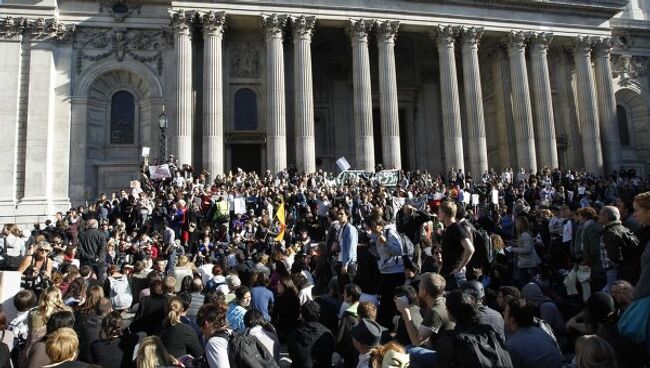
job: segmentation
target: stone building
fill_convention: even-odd
[[[99,193],[126,187],[137,175],[143,147],[150,147],[150,162],[156,162],[164,149],[159,121],[163,111],[168,121],[164,146],[181,161],[218,175],[237,168],[276,171],[294,164],[299,170],[334,169],[337,157],[344,156],[357,168],[391,167],[440,171],[462,168],[476,175],[490,168],[519,167],[536,170],[545,166],[583,168],[600,173],[626,166],[648,174],[650,158],[648,111],[650,103],[646,70],[650,53],[650,24],[645,0],[258,0],[0,0],[0,120],[4,141],[0,146],[0,217],[4,222],[37,220],[95,197]]]

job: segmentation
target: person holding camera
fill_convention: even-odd
[[[39,296],[40,291],[48,287],[50,283],[52,268],[52,263],[48,257],[52,251],[50,244],[44,241],[38,243],[35,252],[31,255],[26,256],[22,261],[17,271],[22,273],[22,284],[24,288],[32,290]]]

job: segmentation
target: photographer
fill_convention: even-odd
[[[38,296],[42,290],[48,287],[51,283],[52,262],[48,257],[51,252],[51,246],[45,241],[38,243],[34,253],[25,257],[17,270],[22,273],[22,286],[26,289],[33,290]]]

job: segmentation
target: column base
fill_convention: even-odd
[[[0,213],[0,221],[11,222],[24,226],[30,226],[35,223],[43,223],[48,219],[52,219],[58,211],[65,213],[67,211],[71,208],[71,201],[67,198],[50,200],[41,198],[25,198],[17,203],[13,212],[13,214],[8,214],[8,216],[3,216],[4,212]]]

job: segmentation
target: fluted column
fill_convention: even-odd
[[[528,37],[527,33],[511,31],[507,37],[512,89],[513,108],[515,128],[517,157],[519,166],[527,170],[537,171],[537,167],[533,121],[525,55],[526,43]]]
[[[605,38],[597,40],[594,54],[595,58],[595,71],[598,90],[598,101],[601,133],[603,137],[602,141],[604,146],[604,161],[606,169],[610,172],[619,168],[620,162],[620,153],[621,149],[616,110],[616,103],[610,60],[610,53],[613,45],[610,38]]]
[[[296,98],[295,105],[295,113],[297,170],[309,173],[316,171],[315,139],[314,132],[314,113],[313,90],[311,44],[312,35],[315,23],[315,18],[308,16],[292,17],[293,29],[294,55],[294,89]]]
[[[548,63],[548,48],[553,36],[551,33],[537,33],[532,36],[531,43],[531,51],[532,83],[535,99],[535,115],[538,162],[539,166],[548,166],[555,169],[559,166],[552,100],[552,95]]]
[[[479,177],[488,170],[487,143],[486,136],[482,90],[478,54],[478,46],[483,35],[483,28],[470,27],[462,30],[462,45],[463,73],[469,144],[470,164],[471,172],[475,177]]]
[[[437,44],[439,56],[440,79],[441,93],[443,126],[446,169],[464,169],[464,163],[460,107],[459,102],[459,95],[455,54],[455,39],[459,32],[459,28],[451,26],[437,26],[434,33]]]
[[[267,138],[267,169],[274,174],[279,172],[287,167],[286,126],[286,111],[284,73],[283,30],[287,20],[287,15],[270,14],[262,17],[266,38],[266,64],[268,123]]]
[[[598,116],[598,108],[596,104],[596,89],[591,59],[592,41],[590,37],[586,36],[577,36],[573,50],[573,54],[576,68],[578,105],[582,141],[585,165],[587,171],[599,174],[603,172],[603,158],[600,137],[600,130]]]
[[[374,21],[363,19],[349,20],[346,30],[351,39],[353,63],[354,116],[355,120],[356,164],[356,168],[370,171],[374,171],[375,166],[373,131],[371,87],[370,67],[368,47],[368,34],[372,27]]]
[[[177,153],[177,157],[180,164],[192,164],[192,145],[191,143],[192,135],[192,53],[191,32],[190,28],[191,24],[191,15],[182,10],[170,12],[171,24],[174,31],[176,56],[177,57],[176,68],[176,80],[177,86],[176,101],[176,117],[175,122],[171,122],[177,124],[174,137],[174,145]]]
[[[383,21],[378,24],[377,37],[379,60],[378,59],[379,71],[381,123],[382,145],[382,154],[384,167],[388,169],[397,169],[401,168],[401,155],[399,129],[398,100],[397,91],[395,57],[395,40],[399,26],[399,21]]]
[[[210,173],[212,179],[224,173],[224,154],[223,119],[223,75],[222,43],[225,21],[225,14],[211,11],[202,15],[204,46],[204,55],[203,78],[204,95],[203,110],[204,115],[203,122],[203,165]]]

